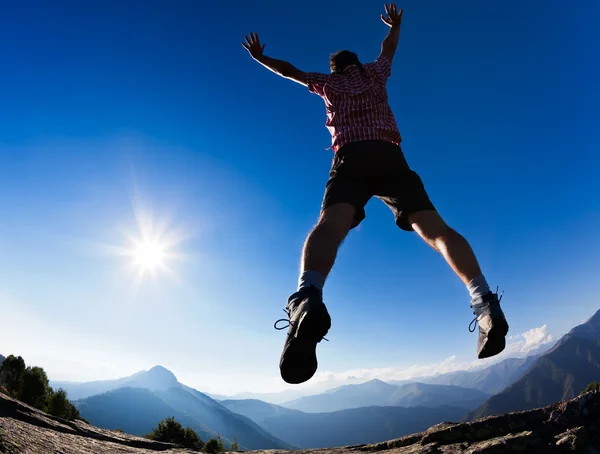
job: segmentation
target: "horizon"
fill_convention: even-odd
[[[345,380],[411,376],[476,367],[525,354],[554,341],[596,313],[600,218],[599,139],[596,131],[600,93],[599,43],[595,32],[600,3],[584,2],[566,9],[556,0],[530,2],[507,10],[505,3],[468,0],[459,5],[439,4],[435,9],[414,0],[396,3],[404,10],[401,36],[388,85],[389,100],[403,138],[402,147],[409,163],[420,175],[442,217],[471,243],[491,288],[504,291],[502,306],[510,326],[506,351],[485,361],[476,360],[477,335],[467,329],[473,317],[467,291],[438,254],[412,234],[398,230],[388,209],[375,199],[366,206],[367,219],[345,239],[323,292],[333,325],[318,349],[319,368],[313,380],[298,386],[284,384],[277,367],[286,332],[273,329],[296,286],[302,243],[317,218],[332,157],[323,101],[300,85],[275,75],[252,60],[241,44],[246,34],[257,31],[268,56],[283,59],[306,71],[328,72],[328,54],[348,47],[365,63],[376,58],[388,29],[380,19],[385,4],[357,2],[304,3],[289,21],[288,4],[266,2],[250,7],[246,3],[146,2],[137,9],[114,0],[83,5],[73,0],[52,3],[8,4],[3,10],[0,45],[6,68],[0,76],[5,92],[0,108],[0,213],[0,315],[0,353],[22,355],[28,365],[43,366],[51,380],[80,382],[121,378],[161,363],[184,384],[212,394],[298,390]]]

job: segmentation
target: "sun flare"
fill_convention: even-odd
[[[149,239],[145,239],[136,243],[132,252],[133,256],[134,265],[140,269],[140,271],[155,271],[160,268],[164,268],[165,266],[166,255],[165,246],[161,244],[156,240]]]

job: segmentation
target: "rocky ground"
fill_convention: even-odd
[[[589,392],[570,401],[560,402],[544,408],[489,417],[466,423],[441,423],[423,432],[378,444],[343,447],[332,449],[317,449],[294,451],[288,454],[339,454],[369,452],[408,454],[467,453],[573,453],[600,454],[600,392]],[[52,454],[131,453],[137,454],[161,452],[169,454],[194,452],[170,444],[157,442],[117,432],[97,428],[81,421],[70,422],[46,414],[0,393],[0,454],[29,453]],[[283,451],[270,450],[266,451],[253,451],[254,454],[269,454]]]

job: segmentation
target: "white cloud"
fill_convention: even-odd
[[[407,380],[464,370],[475,370],[484,368],[511,357],[524,357],[530,352],[541,346],[552,342],[554,338],[548,331],[548,326],[545,324],[541,326],[507,338],[508,342],[504,351],[500,354],[484,360],[462,360],[455,355],[445,358],[441,362],[421,365],[415,365],[400,368],[396,367],[361,369],[353,369],[338,373],[323,371],[316,373],[313,379],[302,386],[308,394],[322,391],[344,385],[362,383],[374,379],[385,381],[398,380]]]
[[[545,324],[540,327],[534,328],[515,336],[511,336],[510,340],[516,340],[508,344],[506,350],[507,352],[516,356],[521,356],[530,352],[541,346],[551,342],[555,339],[548,331],[548,326]]]

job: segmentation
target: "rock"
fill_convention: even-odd
[[[403,454],[427,454],[462,453],[466,454],[519,453],[567,453],[600,454],[600,391],[591,391],[568,401],[559,402],[543,408],[488,417],[465,423],[442,422],[423,432],[376,444],[343,447],[332,449],[312,449],[289,452],[296,454],[358,454],[368,452]],[[108,453],[146,453],[163,452],[167,454],[190,453],[194,451],[179,448],[171,444],[157,442],[113,431],[97,428],[81,421],[68,421],[51,416],[0,393],[0,452],[4,454],[29,453],[85,454]],[[272,454],[284,452],[277,450],[251,451],[255,454]]]

